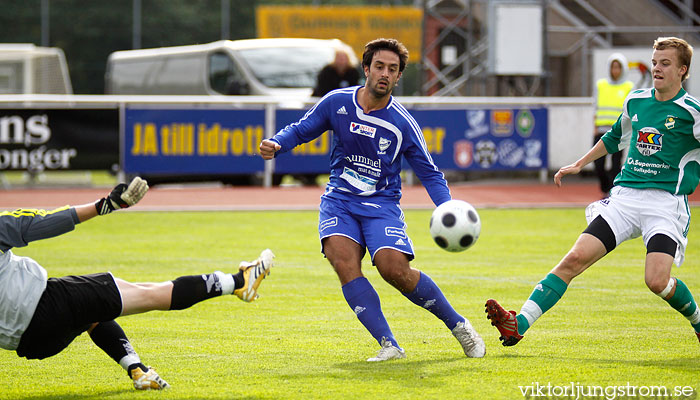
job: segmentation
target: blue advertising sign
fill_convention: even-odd
[[[547,108],[505,108],[503,109],[464,109],[460,110],[414,109],[410,111],[422,129],[428,149],[436,165],[443,170],[534,170],[547,167]],[[276,158],[275,173],[328,173],[330,148],[332,136],[327,132],[316,140],[298,147]],[[276,131],[300,119],[307,110],[278,110],[276,116]],[[404,168],[411,168],[405,163]]]
[[[225,175],[248,174],[264,171],[264,162],[257,153],[259,144],[264,136],[265,110],[177,109],[126,108],[122,142],[122,169],[128,173],[159,174],[220,174]],[[437,166],[443,170],[533,170],[547,167],[547,108],[517,108],[505,107],[498,109],[414,109],[410,111],[422,129],[427,146]],[[316,139],[276,158],[275,174],[328,173],[332,138],[332,132],[326,132]],[[275,110],[276,131],[302,118],[306,110]]]
[[[275,173],[283,174],[306,173],[329,173],[330,152],[332,136],[331,132],[327,131],[316,139],[308,143],[302,144],[291,151],[279,155],[275,160]],[[286,126],[299,120],[303,117],[307,110],[276,110],[276,128],[275,132],[278,132]]]
[[[259,144],[264,136],[264,110],[175,109],[126,108],[125,113],[125,122],[122,146],[122,169],[127,173],[162,174],[222,174],[229,175],[254,173],[265,170],[263,159],[257,154]]]
[[[436,165],[442,170],[522,170],[547,168],[547,108],[504,108],[502,109],[430,110],[415,110],[410,111],[422,129],[428,149]]]

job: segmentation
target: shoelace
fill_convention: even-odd
[[[466,344],[468,348],[468,350],[472,350],[475,348],[476,344],[474,337],[471,330],[467,329],[466,325],[462,331],[462,332],[458,333],[458,334],[462,340],[459,340],[462,342]]]
[[[376,358],[388,358],[389,354],[393,349],[393,346],[385,346],[380,349]]]

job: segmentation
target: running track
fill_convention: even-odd
[[[156,187],[151,189],[143,200],[132,210],[149,211],[169,211],[188,210],[195,211],[218,210],[312,210],[317,208],[323,188],[316,187],[263,188],[255,187],[175,186],[177,187]],[[566,183],[559,189],[554,184],[534,182],[506,182],[502,182],[450,184],[453,198],[467,201],[480,208],[514,207],[518,208],[541,207],[583,207],[600,198],[600,193],[595,182],[582,182]],[[36,188],[0,190],[0,209],[7,210],[19,208],[56,208],[67,204],[74,205],[90,202],[104,196],[108,190],[104,188]],[[403,188],[402,208],[407,209],[428,209],[434,207],[422,185]],[[690,197],[692,205],[700,205],[700,194],[696,193]]]

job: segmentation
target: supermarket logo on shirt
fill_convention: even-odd
[[[350,132],[374,138],[374,137],[376,133],[376,128],[369,126],[361,124],[355,122],[351,122],[350,125]]]

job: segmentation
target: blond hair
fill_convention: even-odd
[[[690,65],[693,54],[693,47],[686,41],[676,37],[659,37],[654,41],[653,48],[655,50],[663,50],[673,48],[675,48],[680,66],[685,65],[687,68],[685,73],[682,78],[683,81],[689,77],[689,73]]]

